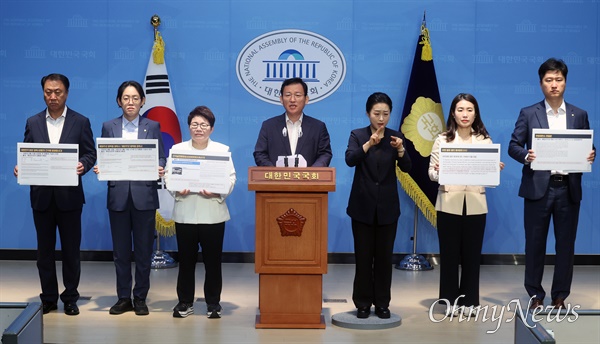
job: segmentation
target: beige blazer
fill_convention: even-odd
[[[484,214],[488,212],[485,192],[485,188],[481,186],[451,185],[440,185],[438,191],[435,208],[435,210],[457,215],[462,215],[464,202],[466,202],[466,214],[471,215]],[[439,163],[439,153],[440,143],[446,142],[446,136],[441,133],[436,139],[433,145],[430,160],[428,172],[429,178],[433,181],[438,181],[439,177],[438,173],[435,169],[435,165]],[[472,143],[483,144],[492,144],[492,139],[479,136],[472,135],[472,139]],[[467,144],[471,142],[464,142],[456,136],[454,140],[447,143],[454,144]]]

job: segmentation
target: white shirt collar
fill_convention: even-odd
[[[122,126],[123,128],[129,123],[130,123],[136,127],[140,126],[139,125],[139,120],[140,116],[138,115],[133,121],[129,121],[125,116],[122,116],[123,120],[122,122]]]
[[[288,116],[288,115],[286,111],[285,117],[286,123],[291,123],[289,124],[295,125],[295,123],[291,121],[291,120]],[[297,122],[297,123],[301,125],[302,123],[303,118],[303,114],[302,113]]]
[[[556,116],[553,111],[552,108],[545,98],[544,102],[546,111],[546,114],[552,116]],[[566,105],[564,101],[564,99],[558,109],[558,115],[561,115],[566,114]]]
[[[65,107],[63,111],[63,112],[59,118],[61,117],[66,118],[67,107],[65,104]],[[46,110],[46,118],[51,118],[53,119],[50,115],[47,107]]]

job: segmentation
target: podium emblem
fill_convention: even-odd
[[[291,207],[287,212],[277,218],[277,222],[279,226],[280,230],[281,236],[301,236],[304,225],[307,219]]]

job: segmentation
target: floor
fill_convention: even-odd
[[[488,314],[475,319],[445,318],[438,306],[431,308],[437,297],[439,276],[439,269],[417,272],[394,269],[393,278],[391,311],[401,317],[401,326],[382,330],[358,330],[339,327],[331,324],[332,315],[353,310],[351,295],[354,265],[330,265],[323,279],[323,313],[326,323],[325,330],[301,329],[255,329],[254,323],[258,308],[258,277],[254,272],[254,264],[224,264],[224,288],[222,294],[223,315],[221,319],[207,319],[205,304],[200,301],[195,303],[195,314],[183,319],[172,317],[172,307],[177,303],[175,289],[177,268],[153,270],[151,276],[151,288],[147,302],[151,313],[143,318],[131,312],[120,315],[109,315],[108,310],[115,301],[115,274],[112,262],[82,262],[80,294],[91,299],[79,301],[80,316],[67,316],[62,313],[62,303],[59,309],[44,316],[44,343],[285,343],[514,343],[514,324],[515,308],[526,308],[528,300],[522,286],[524,267],[516,265],[482,265],[481,282],[481,304],[488,307]],[[40,288],[35,263],[30,261],[0,261],[0,302],[37,302]],[[576,266],[570,303],[582,310],[600,310],[600,266]],[[588,341],[585,336],[578,337],[577,333],[599,332],[600,316],[579,324],[584,329],[577,329],[570,342],[583,343]],[[202,298],[203,265],[197,267],[197,298]],[[545,285],[549,289],[553,267],[546,266]],[[498,318],[501,310],[505,312]]]

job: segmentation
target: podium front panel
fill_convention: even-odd
[[[321,324],[322,300],[322,275],[315,274],[307,275],[260,274],[260,278],[259,282],[261,286],[259,294],[259,303],[261,322],[265,324],[292,324],[296,323],[313,324]]]
[[[256,197],[256,245],[255,270],[259,273],[314,274],[327,273],[327,215],[328,195],[325,191],[321,193],[275,192],[257,192]]]

